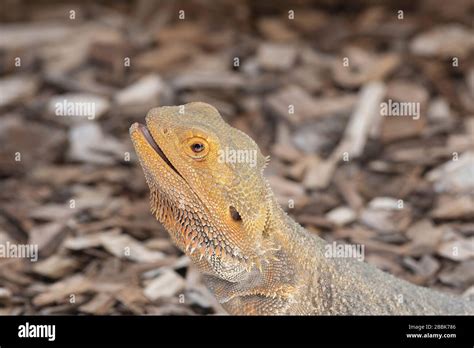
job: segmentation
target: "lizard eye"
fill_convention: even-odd
[[[185,149],[184,149],[187,155],[195,159],[201,159],[205,157],[208,153],[209,151],[209,146],[206,140],[202,138],[198,137],[193,137],[189,139],[188,139],[185,144]]]
[[[203,144],[199,142],[195,142],[197,143],[193,143],[191,146],[192,151],[195,151],[193,152],[198,153],[204,150],[205,147],[204,144]]]

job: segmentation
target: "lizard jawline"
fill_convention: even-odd
[[[138,124],[138,130],[140,131],[144,138],[148,143],[169,167],[180,176],[182,177],[181,175],[166,156],[152,136],[151,133],[146,126],[142,124]]]

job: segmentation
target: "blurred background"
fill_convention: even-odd
[[[201,101],[213,104],[228,122],[252,136],[272,160],[265,173],[284,209],[311,232],[327,240],[365,245],[365,261],[413,283],[464,296],[474,293],[474,68],[473,1],[467,0],[383,1],[121,1],[40,1],[0,0],[0,245],[38,245],[38,262],[23,258],[0,257],[0,314],[202,314],[223,313],[201,282],[199,274],[171,243],[167,234],[149,213],[148,190],[128,136],[128,126],[142,120],[151,107]],[[405,116],[383,116],[382,107],[408,102],[420,109]]]

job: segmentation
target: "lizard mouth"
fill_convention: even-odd
[[[162,150],[154,139],[147,127],[143,124],[137,123],[136,127],[143,137],[147,142],[155,151],[168,166],[179,175],[181,176],[181,175],[166,156]]]

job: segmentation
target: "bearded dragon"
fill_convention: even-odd
[[[150,191],[151,211],[167,230],[176,246],[186,254],[202,273],[205,284],[229,313],[239,315],[299,314],[306,315],[387,315],[474,314],[474,306],[472,302],[411,284],[386,273],[367,263],[351,258],[331,258],[325,256],[326,242],[315,234],[311,234],[289,217],[279,205],[263,173],[268,160],[249,136],[226,123],[215,108],[205,103],[195,102],[186,105],[154,108],[147,113],[145,125],[134,123],[130,129],[131,138]],[[245,154],[249,156],[223,157],[223,152]],[[236,158],[254,158],[255,161],[237,161]]]

